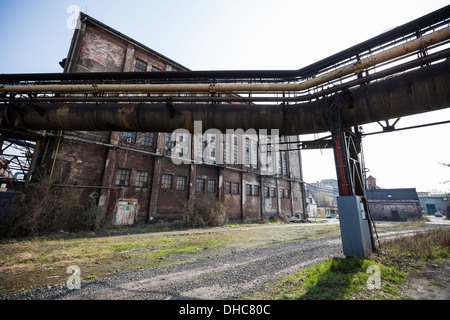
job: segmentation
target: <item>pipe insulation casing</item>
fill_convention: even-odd
[[[34,104],[35,109],[11,104],[0,105],[0,112],[3,116],[2,127],[15,127],[34,130],[138,131],[147,132],[171,132],[182,127],[194,133],[194,121],[201,121],[203,131],[213,128],[225,133],[227,129],[279,129],[281,134],[304,134],[329,131],[329,113],[334,104],[340,108],[343,126],[351,126],[447,108],[450,104],[450,60],[433,65],[424,67],[376,82],[309,102],[289,105],[197,104],[174,104],[169,107],[165,104],[116,103],[112,104],[78,103],[50,103]],[[36,111],[36,107],[44,111],[42,116]]]

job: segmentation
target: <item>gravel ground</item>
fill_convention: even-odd
[[[343,257],[341,241],[340,237],[330,237],[317,240],[300,240],[279,244],[249,249],[233,250],[222,248],[216,248],[199,253],[194,262],[186,262],[166,267],[146,269],[129,272],[119,272],[105,279],[86,282],[82,282],[80,289],[69,290],[65,284],[57,285],[37,290],[0,296],[0,300],[181,300],[204,300],[208,299],[221,300],[233,300],[245,298],[260,287],[264,286],[275,280],[310,266],[334,257]],[[403,230],[378,233],[384,238],[401,234],[410,233],[414,230]],[[335,220],[329,223],[337,223]]]
[[[214,299],[219,300],[244,298],[255,289],[283,276],[335,256],[342,256],[341,242],[339,237],[318,240],[298,241],[269,247],[245,250],[231,253],[216,252],[221,249],[215,249],[208,253],[210,258],[174,265],[169,267],[155,268],[125,273],[119,273],[104,279],[81,284],[81,289],[68,290],[65,285],[58,285],[32,291],[4,296],[0,299],[31,300],[138,300]]]

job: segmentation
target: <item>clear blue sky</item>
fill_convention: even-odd
[[[450,1],[432,0],[424,1],[388,0],[368,1],[332,0],[298,1],[290,0],[185,0],[112,1],[98,0],[93,1],[57,0],[52,1],[0,0],[0,73],[62,72],[58,62],[66,57],[73,32],[66,24],[72,13],[66,10],[72,5],[78,6],[83,12],[193,70],[260,69],[298,69],[411,20],[448,5]],[[450,184],[440,183],[450,179],[450,169],[443,166],[438,162],[450,162],[449,132],[450,124],[441,126],[373,136],[364,139],[366,163],[379,185],[386,188],[403,187],[415,187],[420,191],[435,189],[450,191]],[[303,151],[305,180],[312,182],[327,178],[336,178],[331,150]],[[434,114],[402,119],[397,126],[415,125],[423,121],[435,121],[450,120],[450,109]],[[366,132],[379,130],[375,127],[367,127]]]

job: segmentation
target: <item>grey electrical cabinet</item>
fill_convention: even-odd
[[[341,236],[344,256],[366,258],[372,251],[372,247],[371,232],[369,226],[368,216],[360,197],[356,196],[341,196],[337,198],[340,224]]]

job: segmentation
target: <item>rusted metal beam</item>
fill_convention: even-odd
[[[194,133],[194,121],[201,121],[203,131],[214,127],[224,133],[228,129],[279,129],[281,134],[303,134],[329,131],[330,106],[338,104],[341,111],[343,126],[346,127],[446,108],[450,106],[450,61],[425,67],[377,82],[310,102],[290,105],[247,105],[225,104],[210,105],[200,104],[173,104],[174,112],[171,117],[165,104],[146,104],[120,103],[100,105],[93,103],[37,104],[44,112],[43,117],[31,108],[12,104],[0,106],[0,114],[3,118],[2,127],[7,129],[13,127],[35,130],[74,130],[171,132],[182,127]]]

